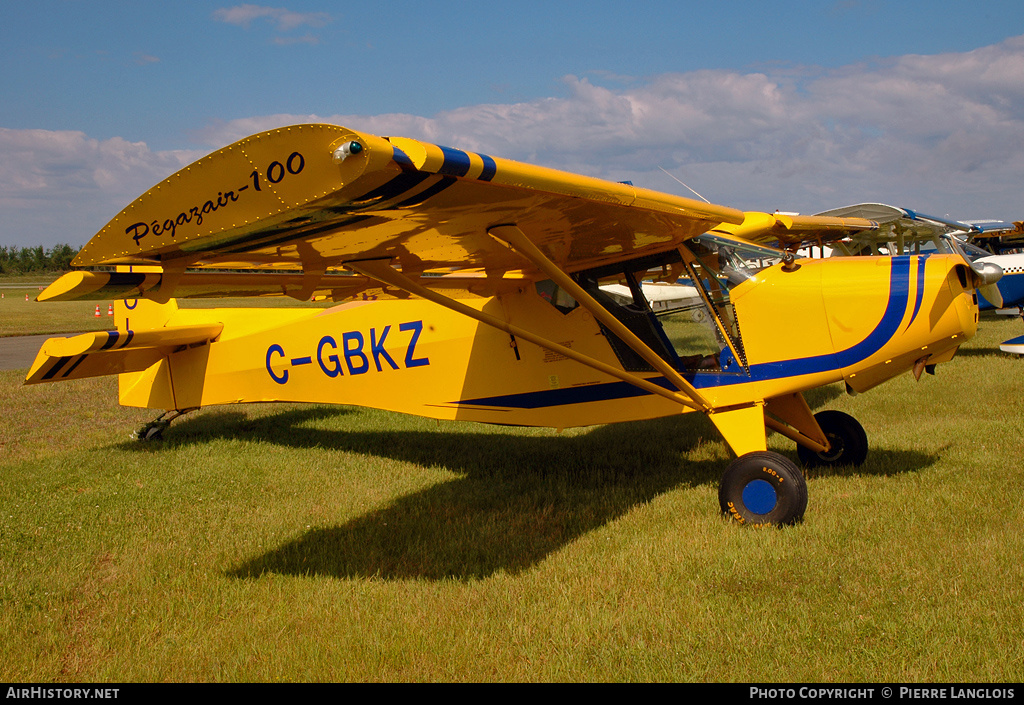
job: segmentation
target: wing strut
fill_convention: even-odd
[[[491,236],[506,243],[536,266],[592,314],[611,331],[658,371],[681,392],[696,403],[690,405],[705,411],[712,411],[714,407],[705,397],[676,370],[656,353],[608,311],[561,269],[543,254],[540,250],[519,228],[513,225],[491,227],[488,232]]]
[[[358,273],[390,285],[440,305],[483,323],[557,353],[654,394],[659,395],[679,404],[695,409],[705,411],[710,408],[702,399],[696,400],[590,357],[570,348],[560,345],[512,324],[461,303],[417,283],[392,267],[389,259],[343,262],[344,266]]]
[[[683,260],[684,267],[706,308],[710,312],[721,337],[725,342],[734,358],[743,365],[749,375],[749,368],[745,356],[741,354],[731,334],[722,319],[722,313],[709,296],[694,266],[699,262],[693,253],[684,246],[680,246],[678,250]],[[711,282],[720,289],[721,285],[716,278],[711,278]]]

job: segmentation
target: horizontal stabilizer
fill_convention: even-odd
[[[223,324],[209,324],[164,328],[142,331],[109,331],[88,333],[68,338],[51,338],[44,343],[31,368],[25,382],[30,384],[141,371],[146,369],[168,354],[182,347],[204,344],[220,335]]]

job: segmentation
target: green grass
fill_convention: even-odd
[[[39,292],[38,288],[3,289],[4,298],[0,300],[0,337],[9,336],[83,332],[113,329],[113,316],[108,316],[108,305],[105,301],[100,306],[100,316],[95,316],[97,303],[87,301],[53,302],[40,303],[34,300]]]
[[[808,514],[801,525],[781,530],[751,530],[731,524],[717,514],[717,480],[730,456],[712,426],[700,415],[563,432],[433,421],[350,407],[255,405],[207,409],[174,422],[164,442],[140,445],[127,436],[155,413],[117,407],[115,380],[20,387],[22,372],[0,373],[0,679],[8,681],[978,681],[1019,682],[1024,674],[1024,614],[1020,486],[1024,483],[1024,404],[1021,400],[1022,361],[999,353],[998,342],[1019,334],[1020,321],[992,317],[956,359],[917,384],[909,374],[855,398],[832,386],[809,395],[812,405],[852,412],[867,428],[873,449],[864,467],[810,473]],[[795,457],[792,443],[773,435],[770,446]]]

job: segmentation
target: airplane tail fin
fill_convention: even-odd
[[[219,336],[223,328],[222,323],[199,323],[183,324],[172,320],[179,309],[174,298],[163,304],[143,299],[118,300],[114,304],[115,330],[87,333],[71,337],[55,337],[44,342],[24,383],[33,384],[118,374],[121,403],[125,405],[175,409],[177,405],[167,358],[173,352],[185,346],[202,345]]]
[[[180,308],[175,298],[160,301],[160,287],[145,290],[148,298],[118,298],[113,301],[114,329],[68,337],[49,338],[41,347],[24,383],[31,384],[113,375],[118,375],[119,400],[122,405],[170,410],[192,409],[202,405],[211,344],[219,340],[226,326],[235,337],[319,314],[319,309],[287,308]],[[44,293],[45,299],[61,300],[71,289],[100,300],[115,292],[107,289],[105,297],[94,295],[105,284],[100,275],[59,280]],[[140,285],[136,278],[114,283],[136,288]],[[152,275],[137,268],[128,274]],[[139,293],[121,291],[121,296]]]
[[[178,311],[178,305],[176,300],[172,298],[165,303],[158,303],[153,300],[141,299],[118,300],[114,302],[114,321],[117,330],[122,332],[151,330],[164,327]]]

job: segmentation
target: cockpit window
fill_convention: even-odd
[[[754,276],[760,270],[781,262],[784,253],[779,250],[718,235],[707,233],[694,239],[691,244],[691,249],[696,253],[703,251],[713,252],[718,258],[718,271],[734,285]]]
[[[717,363],[715,370],[738,372],[745,364],[738,323],[730,296],[730,290],[746,281],[767,264],[764,260],[770,255],[774,259],[782,255],[774,250],[740,244],[728,239],[705,235],[680,248],[685,268],[695,292],[699,297],[706,314],[700,322],[704,336],[713,342]],[[666,328],[687,321],[678,314],[663,322]],[[699,363],[705,367],[709,361],[705,359]]]
[[[567,314],[579,306],[578,302],[570,295],[551,280],[538,281],[535,285],[537,293],[543,298],[564,314]]]
[[[983,257],[992,256],[992,253],[976,245],[959,239],[951,235],[946,238],[951,247],[952,252],[963,255],[968,261],[973,261]]]
[[[751,252],[738,253],[735,242],[724,238],[719,242],[713,239],[702,242],[700,237],[675,250],[655,256],[578,273],[573,277],[590,295],[662,358],[680,370],[727,372],[743,372],[745,367],[737,322],[728,291],[754,274],[750,264],[744,259]],[[651,366],[626,344],[609,331],[604,331],[624,368],[633,371],[651,370]],[[780,257],[782,253],[753,246],[753,255]]]

